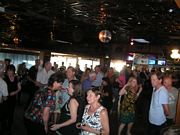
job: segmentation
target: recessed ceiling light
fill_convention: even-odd
[[[103,4],[106,6],[109,6],[109,4],[107,3]]]
[[[173,12],[173,9],[171,9],[167,10],[171,13]]]
[[[134,38],[130,40],[133,41],[141,43],[150,43],[148,40],[140,38]]]
[[[128,20],[132,20],[134,18],[128,17]]]
[[[109,55],[106,55],[105,58],[108,59],[109,57]]]

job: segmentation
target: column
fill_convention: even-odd
[[[50,60],[51,56],[51,52],[47,51],[40,51],[40,53],[39,57],[42,62],[43,60],[43,63]]]

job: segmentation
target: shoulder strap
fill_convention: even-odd
[[[104,109],[106,109],[102,106],[100,106],[97,110],[98,114],[99,113]]]

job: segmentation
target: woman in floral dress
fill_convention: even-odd
[[[120,90],[119,94],[120,96],[124,95],[124,98],[121,104],[120,109],[120,121],[121,123],[119,127],[118,135],[121,135],[122,133],[122,131],[126,124],[128,124],[127,133],[127,135],[131,135],[131,129],[135,120],[135,102],[137,99],[139,95],[142,90],[142,88],[138,86],[137,79],[135,77],[131,77],[126,85]]]

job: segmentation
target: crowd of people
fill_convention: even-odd
[[[111,130],[109,122],[112,114],[117,114],[118,124],[119,122],[118,135],[122,135],[125,129],[128,135],[132,135],[132,129],[133,125],[137,119],[143,120],[142,126],[144,126],[146,130],[145,134],[150,135],[160,135],[162,128],[175,124],[176,107],[178,96],[178,78],[174,78],[174,72],[162,72],[158,69],[153,69],[150,71],[144,67],[140,71],[131,69],[126,67],[119,73],[115,71],[112,67],[105,69],[100,65],[97,65],[94,69],[88,68],[83,72],[77,67],[70,66],[66,68],[63,64],[60,68],[55,62],[54,65],[48,60],[43,63],[43,66],[39,65],[41,60],[37,59],[34,66],[27,70],[25,63],[19,64],[17,71],[14,65],[10,63],[10,59],[8,62],[0,61],[0,127],[0,134],[4,135],[8,132],[9,135],[11,135],[13,120],[17,120],[14,117],[14,112],[17,102],[20,102],[21,92],[25,92],[29,94],[24,110],[24,121],[28,135],[52,135],[56,134],[71,135],[109,135]],[[127,125],[127,129],[123,128]]]

